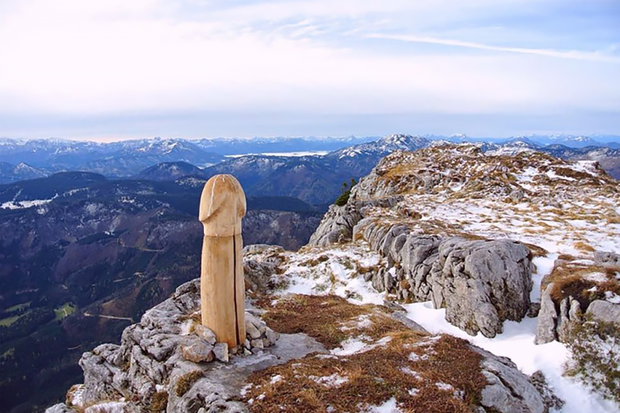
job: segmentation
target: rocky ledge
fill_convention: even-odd
[[[103,344],[84,354],[79,362],[84,372],[84,384],[75,386],[68,392],[66,404],[59,404],[47,409],[48,413],[83,411],[88,413],[103,412],[139,412],[143,411],[192,412],[246,412],[244,404],[233,399],[238,396],[239,384],[254,369],[285,362],[291,359],[322,348],[319,344],[303,336],[285,336],[276,356],[269,351],[281,337],[251,312],[246,312],[247,339],[242,347],[230,349],[226,343],[217,343],[213,332],[199,323],[200,309],[199,279],[179,286],[173,296],[145,313],[140,322],[125,329],[122,335],[121,345]]]
[[[323,246],[331,243],[355,240],[366,240],[372,248],[386,257],[388,265],[375,272],[368,272],[366,278],[377,291],[392,293],[405,302],[432,300],[435,308],[446,308],[446,320],[472,335],[480,332],[487,337],[492,337],[501,332],[504,320],[520,321],[527,313],[530,306],[530,292],[533,286],[531,276],[531,253],[523,244],[508,240],[474,240],[456,236],[426,235],[413,231],[408,227],[370,215],[366,218],[369,206],[394,205],[400,198],[388,198],[381,202],[353,202],[342,207],[332,206],[319,227],[311,239],[311,245]]]

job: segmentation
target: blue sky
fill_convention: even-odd
[[[475,136],[506,136],[535,133],[620,134],[620,1],[595,0],[314,0],[310,1],[110,0],[0,0],[0,137],[124,138],[159,136],[195,137],[234,136],[384,135],[389,133],[438,134],[466,133]]]

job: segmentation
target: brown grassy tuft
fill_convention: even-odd
[[[359,315],[370,314],[377,319],[381,318],[381,325],[385,325],[390,323],[399,324],[388,316],[377,311],[378,306],[368,305],[357,305],[349,303],[346,299],[333,295],[319,296],[295,295],[280,300],[263,315],[264,320],[270,328],[281,333],[288,333],[292,334],[303,332],[314,338],[328,348],[337,348],[343,340],[360,333],[356,328],[341,329],[355,323]]]
[[[329,260],[329,257],[326,255],[320,255],[319,257],[315,258],[309,259],[299,264],[302,266],[312,267],[316,266],[321,263]]]
[[[543,291],[549,283],[553,283],[553,287],[550,293],[554,302],[559,303],[565,298],[571,297],[577,300],[580,304],[583,311],[585,311],[590,303],[595,300],[605,298],[605,292],[611,292],[620,295],[620,283],[615,277],[620,268],[601,267],[590,265],[584,265],[570,262],[576,258],[569,255],[561,255],[556,261],[554,268],[549,276],[544,279],[542,287]],[[592,280],[587,278],[588,274],[599,273],[605,274],[606,280],[602,282]]]
[[[533,244],[527,243],[522,243],[529,249],[530,253],[530,259],[536,257],[543,257],[547,255],[548,251],[543,248]]]
[[[574,243],[574,247],[580,250],[588,252],[592,252],[597,251],[592,246],[582,241],[578,241]]]
[[[194,370],[180,377],[177,382],[175,388],[175,392],[178,397],[181,397],[190,390],[194,383],[200,379],[204,376],[203,372],[199,370]]]
[[[161,412],[166,410],[169,396],[166,391],[159,391],[154,394],[151,403],[150,412],[155,413]]]

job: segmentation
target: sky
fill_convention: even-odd
[[[204,137],[385,135],[391,133],[432,134],[502,137],[539,133],[620,134],[620,0],[317,0],[263,1],[224,0],[0,0],[0,136],[20,138],[119,139],[157,136],[195,138]]]

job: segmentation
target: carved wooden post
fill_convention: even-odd
[[[244,310],[245,298],[245,288],[242,257],[243,246],[241,220],[246,212],[246,200],[242,187],[232,175],[216,175],[207,182],[203,189],[200,202],[199,219],[203,224],[204,230],[201,269],[201,306],[202,324],[212,330],[216,335],[218,342],[225,342],[232,348],[242,344],[246,339]]]

